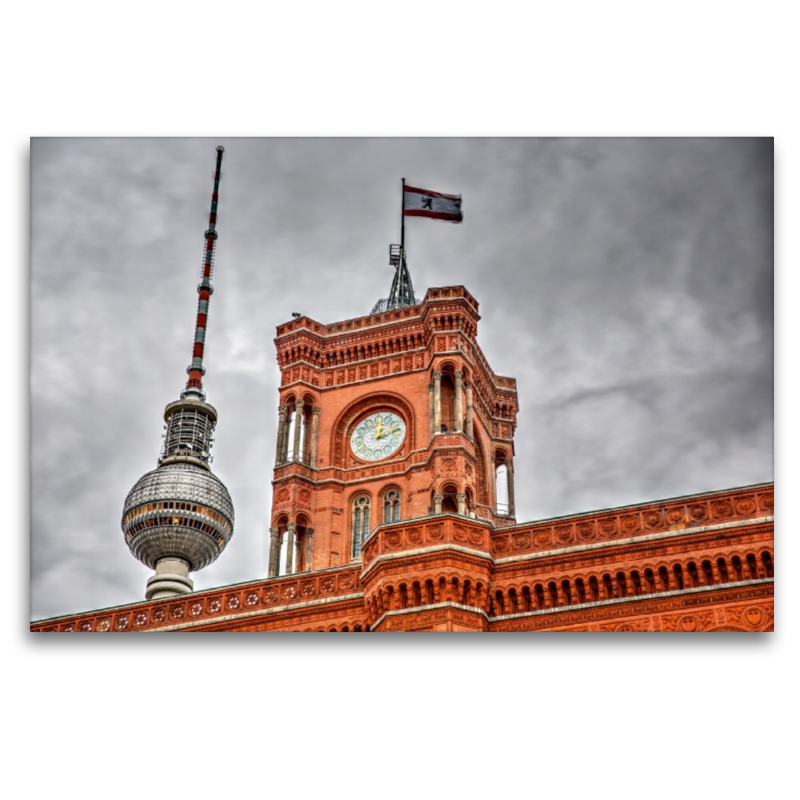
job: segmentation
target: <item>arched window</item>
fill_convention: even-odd
[[[448,484],[442,488],[442,513],[458,513],[458,501],[457,499],[458,487],[452,484]]]
[[[507,469],[506,464],[502,463],[497,465],[496,470],[497,506],[497,514],[502,515],[507,515],[509,509],[507,487]]]
[[[746,557],[750,579],[754,580],[758,578],[756,562],[755,553],[749,553]],[[720,558],[717,563],[724,560]]]
[[[548,591],[550,603],[551,607],[558,607],[558,597],[556,583],[551,581],[548,585]]]
[[[452,366],[448,370],[443,372],[441,380],[441,432],[455,431],[455,389],[452,372]]]
[[[685,588],[684,583],[683,571],[680,564],[675,564],[673,567],[673,573],[677,589],[681,590]]]
[[[393,489],[384,494],[384,523],[400,522],[400,491]]]
[[[352,529],[353,557],[359,557],[362,544],[369,533],[370,503],[368,496],[362,495],[353,500]]]

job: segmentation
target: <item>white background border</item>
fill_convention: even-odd
[[[14,186],[1,199],[13,246],[3,292],[4,368],[15,380],[4,392],[11,456],[3,464],[6,556],[4,649],[8,785],[16,796],[46,797],[56,792],[101,798],[176,793],[198,798],[281,792],[402,796],[560,793],[561,797],[680,796],[786,796],[797,702],[796,600],[780,589],[796,559],[796,543],[778,525],[778,634],[758,637],[245,637],[34,637],[27,632],[29,460],[29,137],[81,135],[752,135],[776,137],[776,274],[778,366],[793,352],[797,265],[798,158],[796,26],[785,3],[744,4],[725,2],[514,4],[473,5],[450,3],[303,3],[292,7],[267,4],[47,2],[5,11],[3,165]],[[796,436],[795,416],[780,413],[792,384],[792,370],[777,370],[778,475],[783,476]]]

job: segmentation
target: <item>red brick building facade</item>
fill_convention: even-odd
[[[33,623],[32,631],[230,630],[235,631],[514,631],[533,630],[634,631],[773,631],[773,484],[765,484],[529,523],[515,520],[514,437],[518,407],[515,380],[494,374],[477,343],[478,304],[463,286],[430,289],[422,304],[328,325],[303,317],[278,327],[276,345],[282,375],[271,516],[269,578],[210,591]]]

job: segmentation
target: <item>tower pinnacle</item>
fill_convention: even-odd
[[[209,464],[213,433],[217,420],[217,412],[206,400],[202,384],[204,347],[210,295],[214,292],[210,282],[213,267],[220,171],[223,149],[217,148],[217,160],[201,282],[198,287],[199,300],[192,361],[187,370],[189,376],[179,400],[167,404],[164,414],[166,433],[157,468],[143,476],[126,497],[121,524],[126,542],[135,558],[157,571],[147,582],[146,599],[151,600],[191,592],[194,587],[188,572],[199,570],[216,560],[232,536],[234,517],[232,501],[226,487],[211,472]]]

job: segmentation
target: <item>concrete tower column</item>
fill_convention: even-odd
[[[290,521],[287,525],[287,539],[286,562],[286,574],[288,575],[293,573],[293,566],[294,546],[296,523]]]
[[[455,382],[455,428],[456,432],[463,432],[463,414],[462,391],[462,386],[463,370],[457,370],[454,372]]]
[[[509,459],[506,463],[507,491],[508,495],[508,515],[514,518],[515,514],[514,483],[513,464]]]
[[[458,514],[464,516],[466,513],[466,495],[463,491],[456,494],[457,498],[458,508]]]
[[[151,601],[169,597],[178,596],[189,593],[193,590],[193,583],[189,576],[189,563],[181,558],[167,557],[157,560],[155,567],[155,574],[147,580],[146,589],[146,600]]]
[[[302,462],[302,454],[300,450],[302,433],[304,421],[303,418],[303,411],[304,401],[298,398],[295,403],[295,423],[294,430],[293,453],[293,460],[296,462]]]
[[[279,405],[279,417],[277,437],[275,465],[276,468],[282,465],[285,460],[285,443],[287,412],[287,405]]]
[[[439,433],[441,430],[441,382],[442,372],[439,370],[435,370],[433,374],[434,376],[434,433]]]
[[[473,402],[472,387],[471,383],[467,383],[466,388],[466,435],[470,440],[474,440],[473,425]]]
[[[275,527],[270,527],[270,546],[269,555],[268,578],[278,577],[279,572],[279,565],[280,543],[279,528]]]
[[[314,406],[312,410],[311,439],[310,460],[309,466],[315,469],[317,468],[318,434],[319,434],[319,421],[320,407]]]

